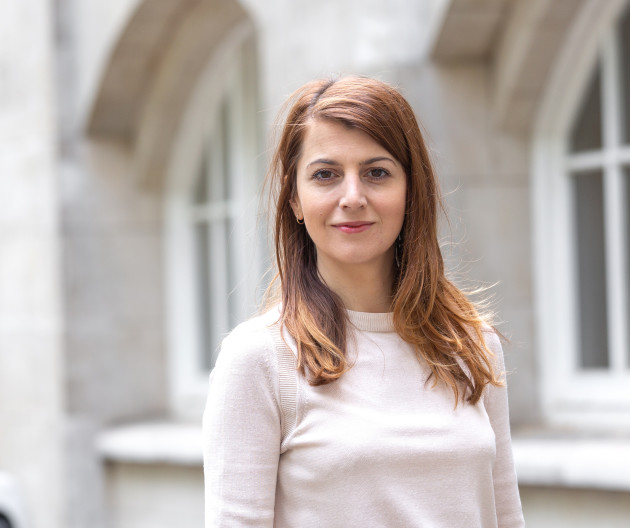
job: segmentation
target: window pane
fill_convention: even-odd
[[[624,170],[624,176],[623,181],[624,185],[625,209],[625,229],[624,233],[625,245],[625,256],[626,260],[625,264],[626,274],[626,289],[625,296],[627,323],[626,329],[630,329],[630,167],[626,167]],[[629,369],[630,367],[630,343],[627,346],[627,353],[626,364]]]
[[[199,320],[198,325],[200,332],[199,336],[201,356],[201,365],[203,369],[210,370],[214,365],[212,350],[215,341],[213,329],[210,323],[213,319],[212,314],[212,306],[210,300],[210,280],[209,237],[209,228],[206,222],[195,224],[195,234],[197,263]]]
[[[625,13],[621,21],[619,35],[619,42],[621,47],[620,52],[620,65],[621,69],[620,76],[621,82],[622,106],[621,117],[622,121],[621,125],[622,141],[626,144],[630,144],[630,8],[628,8]]]
[[[211,221],[210,228],[209,244],[210,242],[209,265],[210,288],[209,293],[210,304],[214,309],[209,323],[212,328],[212,341],[208,350],[211,367],[215,364],[219,352],[221,341],[229,332],[228,323],[227,301],[228,291],[227,279],[230,263],[226,257],[226,242],[227,219],[222,218]]]
[[[231,139],[229,107],[228,102],[224,100],[221,109],[221,124],[222,144],[223,170],[221,186],[222,192],[221,199],[225,201],[230,199],[233,194],[233,190],[230,187],[230,175],[232,175],[232,168],[233,164],[230,156],[231,148],[230,139]]]
[[[570,150],[574,152],[600,149],[602,145],[601,122],[600,65],[598,61],[596,69],[592,77],[584,100],[579,113],[573,127],[570,140]]]
[[[193,199],[193,203],[197,205],[206,203],[208,198],[207,173],[207,165],[205,153],[202,157],[199,167],[194,187]]]
[[[605,368],[609,366],[608,351],[607,316],[606,273],[603,197],[603,180],[601,170],[596,172],[580,173],[574,175],[575,204],[577,235],[577,288],[579,307],[580,366],[585,369],[594,368]]]

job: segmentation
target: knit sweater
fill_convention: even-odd
[[[278,310],[274,310],[240,325],[224,340],[216,366],[211,374],[208,399],[204,417],[204,459],[206,506],[206,527],[344,528],[357,527],[482,528],[524,526],[511,451],[506,388],[488,386],[478,404],[461,403],[455,408],[452,389],[426,382],[431,370],[395,332],[391,314],[349,312],[348,356],[353,365],[337,382],[313,388],[295,368],[295,341],[285,333],[283,340],[277,323]],[[501,345],[495,333],[488,330],[484,337],[495,356],[497,368],[504,371]]]

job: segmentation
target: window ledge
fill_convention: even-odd
[[[201,426],[194,424],[184,424],[172,422],[161,422],[159,423],[137,423],[105,430],[99,434],[96,440],[97,450],[104,460],[113,462],[147,464],[165,464],[187,466],[201,466],[203,462],[202,457],[202,447]]]
[[[513,452],[519,484],[530,486],[553,486],[575,488],[584,488],[623,491],[630,491],[630,438],[610,436],[587,437],[576,434],[513,434]]]
[[[524,434],[514,432],[512,441],[515,463],[519,484],[530,486],[549,486],[630,491],[630,437],[588,437],[566,434],[561,435],[548,433]],[[168,464],[186,466],[201,466],[203,462],[201,429],[199,425],[168,422],[132,424],[103,431],[97,438],[97,449],[104,460],[113,462],[147,464]]]

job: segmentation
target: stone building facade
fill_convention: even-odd
[[[449,221],[444,223],[445,255],[455,278],[465,286],[491,283],[501,331],[509,337],[506,355],[515,455],[528,527],[623,527],[630,516],[630,256],[630,17],[626,0],[321,0],[118,0],[107,2],[68,0],[24,0],[0,3],[0,471],[16,482],[25,528],[129,528],[203,525],[203,490],[199,428],[207,379],[222,334],[256,310],[269,262],[264,215],[257,210],[275,117],[288,93],[312,78],[352,73],[374,76],[398,85],[414,107],[424,129],[445,192]]]

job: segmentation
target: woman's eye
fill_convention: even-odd
[[[384,169],[378,168],[374,168],[369,170],[368,175],[371,179],[373,179],[377,180],[386,178],[390,174]]]
[[[325,169],[321,169],[323,170],[319,170],[313,174],[313,178],[317,180],[323,181],[327,181],[333,179],[335,175],[332,171]]]

